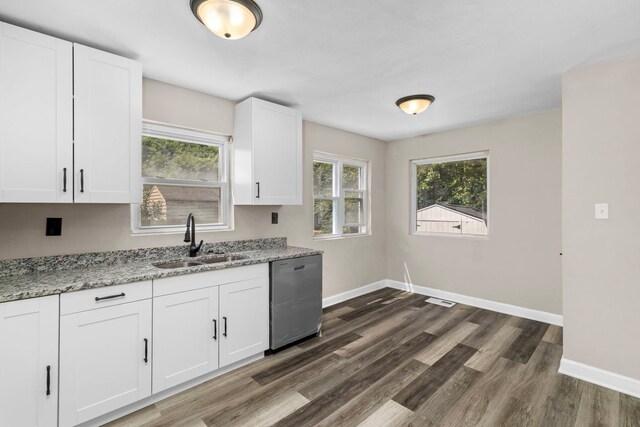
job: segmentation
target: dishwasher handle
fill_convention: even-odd
[[[294,267],[294,271],[304,270],[303,269],[307,266],[305,265],[300,265],[302,266],[298,266]]]

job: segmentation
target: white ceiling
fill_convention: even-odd
[[[257,0],[264,13],[264,23],[253,33],[241,40],[225,41],[209,33],[192,15],[187,0],[0,0],[0,20],[6,21],[141,60],[145,76],[234,100],[241,100],[252,95],[300,108],[305,119],[385,140],[391,140],[560,106],[562,71],[605,58],[640,51],[640,0]],[[393,104],[397,98],[414,93],[431,93],[437,99],[430,109],[416,117],[405,115]]]

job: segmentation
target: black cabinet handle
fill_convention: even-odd
[[[63,192],[67,193],[67,168],[63,168]]]
[[[145,352],[144,359],[145,364],[148,363],[148,339],[146,338],[144,338]]]
[[[48,397],[51,393],[50,385],[51,379],[51,367],[49,364],[46,368],[46,394]]]
[[[97,302],[103,300],[107,300],[117,298],[125,297],[125,293],[124,292],[116,295],[112,295],[104,297],[95,297],[95,301]]]
[[[257,193],[256,198],[260,198],[260,182],[256,182],[257,189]]]
[[[83,193],[84,191],[84,169],[80,169],[80,192]]]
[[[213,319],[214,331],[213,339],[216,340],[217,340],[217,320],[215,319]]]
[[[227,337],[227,317],[223,317],[224,323],[224,329],[223,336],[226,337]]]
[[[303,269],[307,266],[305,265],[300,266],[294,267],[294,271],[298,271]]]

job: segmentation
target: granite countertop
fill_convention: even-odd
[[[285,259],[321,254],[323,251],[289,246],[285,246],[238,252],[226,253],[224,255],[240,255],[247,258],[232,261],[172,269],[161,269],[151,265],[154,263],[187,260],[197,261],[199,259],[216,256],[211,253],[192,258],[185,257],[179,258],[163,258],[139,260],[110,265],[91,265],[78,268],[35,272],[23,274],[8,275],[0,278],[0,303],[5,302],[82,290],[182,275],[264,263]]]

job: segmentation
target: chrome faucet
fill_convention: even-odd
[[[190,243],[189,252],[189,257],[195,257],[201,248],[203,243],[203,239],[196,247],[195,240],[196,240],[195,235],[195,219],[192,213],[189,213],[187,220],[185,237],[184,242]]]

